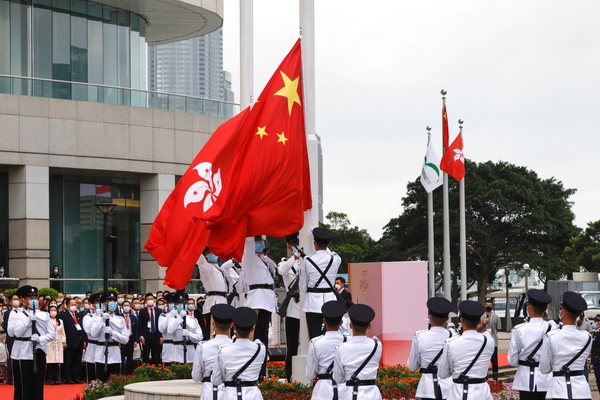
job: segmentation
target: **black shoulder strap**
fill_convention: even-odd
[[[261,349],[261,344],[257,344],[257,349],[253,356],[232,376],[231,380],[234,381],[248,368],[257,357]]]
[[[378,341],[374,339],[375,344],[373,349],[369,355],[364,361],[352,375],[350,379],[352,382],[352,380],[356,380],[358,375],[364,368],[374,355],[377,349],[378,345]]]
[[[587,348],[591,341],[591,336],[588,336],[588,339],[586,343],[582,349],[567,363],[560,369],[563,371],[568,370],[568,367],[580,357]]]
[[[536,346],[527,358],[528,361],[533,361],[535,355],[539,350],[541,347],[542,346],[545,335],[551,330],[551,327],[548,323],[548,327],[547,330],[542,337]]]
[[[329,262],[325,270],[326,271],[321,270],[317,265],[311,258],[307,257],[306,258],[315,268],[317,271],[321,276],[320,277],[314,286],[316,289],[323,279],[327,283],[329,287],[333,290],[333,286],[332,284],[326,275],[330,268],[331,268],[334,258],[332,254]]]
[[[470,370],[474,365],[482,353],[487,343],[487,338],[484,334],[483,338],[485,338],[481,347],[476,355],[467,368],[460,374],[459,378],[465,378]]]

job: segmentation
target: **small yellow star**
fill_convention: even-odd
[[[289,140],[289,139],[285,137],[285,133],[283,132],[280,134],[276,133],[277,137],[278,135],[278,139],[277,143],[282,142],[284,146],[286,145],[286,141]]]
[[[264,136],[268,136],[267,132],[266,131],[266,126],[262,127],[258,127],[257,129],[258,129],[255,135],[259,135],[261,140],[263,137]]]
[[[290,116],[294,103],[301,105],[300,98],[298,93],[299,77],[298,77],[292,81],[283,71],[280,71],[284,83],[284,87],[277,91],[274,95],[286,97],[288,101],[288,110]]]

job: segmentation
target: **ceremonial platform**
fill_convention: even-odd
[[[191,378],[184,380],[173,380],[144,382],[136,383],[125,386],[124,395],[104,398],[100,400],[196,400],[200,399],[202,383],[193,381]]]

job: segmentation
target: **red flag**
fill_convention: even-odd
[[[447,112],[445,104],[443,105],[442,116],[443,120],[442,120],[443,142],[443,152],[446,152],[448,148],[449,144],[449,130],[448,123]]]
[[[453,177],[458,181],[461,181],[465,175],[465,170],[463,148],[462,136],[459,132],[459,134],[444,154],[440,163],[440,169]]]
[[[254,106],[219,127],[194,160],[163,207],[152,227],[146,247],[161,265],[168,267],[164,283],[175,289],[183,288],[189,281],[194,265],[207,242],[213,252],[223,259],[242,257],[245,237],[261,234],[276,236],[284,236],[299,230],[303,225],[303,212],[312,207],[310,179],[303,112],[300,39],[271,78]]]

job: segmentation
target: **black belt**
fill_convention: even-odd
[[[452,380],[455,383],[466,385],[471,384],[475,384],[486,383],[487,379],[488,378],[457,378]]]
[[[531,360],[519,360],[519,362],[518,362],[520,366],[524,366],[529,368],[529,392],[534,392],[535,368],[540,366],[538,365],[541,363]]]
[[[88,344],[92,344],[97,345],[99,344],[99,342],[95,340],[88,340],[88,342],[87,340]]]
[[[524,360],[519,360],[519,362],[518,362],[520,366],[534,367],[539,367],[540,362]]]
[[[331,380],[332,378],[332,373],[327,373],[323,374],[318,374],[317,377],[320,381],[322,379]]]
[[[553,375],[554,377],[571,376],[579,376],[584,375],[584,370],[564,371],[560,370],[562,371],[553,371]]]
[[[207,292],[207,295],[212,296],[216,296],[227,297],[227,293],[222,291],[211,291]]]
[[[348,381],[346,382],[346,386],[352,386],[356,387],[361,386],[369,386],[376,385],[376,380],[372,379],[374,380],[354,380]]]
[[[308,287],[307,292],[312,293],[332,293],[332,289],[330,288],[309,288]]]
[[[206,376],[208,377],[203,377],[202,382],[205,383],[211,382],[211,376]]]
[[[265,289],[274,290],[274,285],[272,284],[252,284],[254,285],[249,285],[249,290],[260,289]]]
[[[31,337],[15,337],[14,339],[18,341],[30,341],[31,339]]]
[[[437,374],[438,370],[437,366],[431,366],[433,367],[424,368],[420,368],[419,372],[424,373],[431,374],[435,372],[436,372]]]
[[[117,346],[120,344],[117,342],[97,342],[96,344],[100,346]]]
[[[224,382],[225,387],[248,387],[257,386],[257,381],[228,381]]]
[[[183,343],[183,341],[164,340],[163,339],[163,344],[167,344],[182,345]]]

